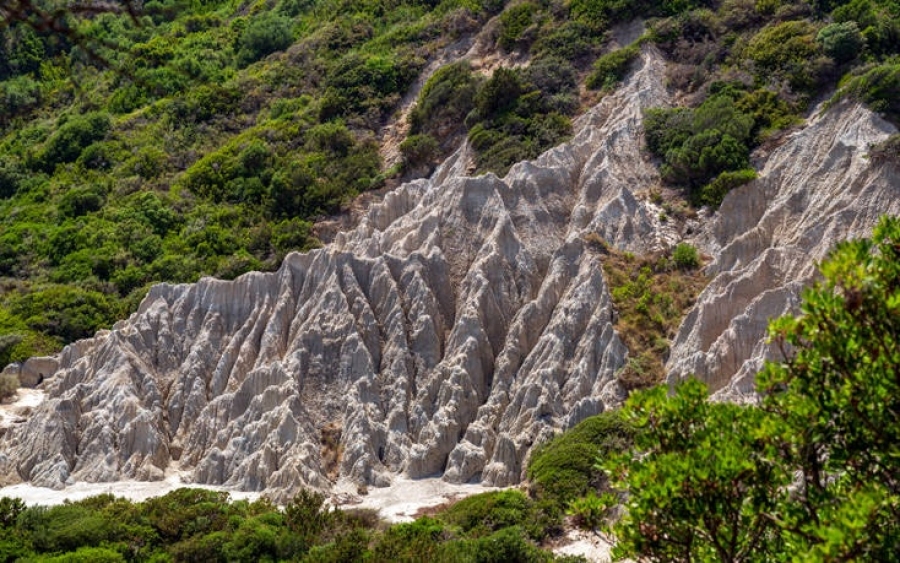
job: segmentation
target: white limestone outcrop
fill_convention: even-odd
[[[302,486],[327,489],[336,476],[379,487],[400,472],[412,478],[439,475],[450,481],[506,485],[519,481],[532,445],[622,401],[625,393],[614,378],[629,353],[612,328],[615,315],[600,265],[604,257],[582,241],[592,231],[620,249],[641,253],[667,248],[680,233],[660,221],[653,205],[634,195],[659,183],[655,167],[642,154],[641,110],[667,103],[662,58],[648,48],[627,82],[577,121],[574,139],[531,162],[516,164],[505,178],[465,176],[465,147],[431,176],[399,187],[370,209],[355,229],[338,235],[328,248],[288,256],[277,273],[249,273],[231,282],[206,279],[191,285],[155,285],[134,315],[92,338],[70,345],[52,360],[59,367],[40,384],[48,396],[29,419],[0,437],[0,481],[59,487],[73,481],[160,480],[172,469],[186,472],[197,482],[260,491],[284,500]],[[731,193],[717,213],[690,236],[715,261],[708,267],[712,280],[676,336],[669,363],[671,381],[693,371],[732,395],[747,388],[748,378],[768,353],[762,337],[767,319],[793,307],[799,288],[813,276],[813,263],[836,240],[868,232],[880,214],[897,210],[897,169],[868,163],[867,145],[883,138],[893,129],[859,106],[841,105],[826,112],[790,138],[761,165],[760,179]]]

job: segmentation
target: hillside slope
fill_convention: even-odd
[[[638,196],[659,184],[657,169],[642,153],[642,109],[668,103],[662,57],[646,46],[626,83],[576,122],[574,140],[513,168],[505,178],[465,175],[465,146],[430,177],[401,186],[368,212],[358,227],[322,249],[290,255],[276,273],[248,273],[231,282],[206,278],[193,285],[155,285],[135,315],[93,338],[69,346],[43,369],[56,372],[42,383],[49,396],[28,421],[1,437],[0,472],[5,483],[23,480],[59,488],[70,480],[161,479],[170,467],[190,471],[195,481],[263,491],[284,499],[303,486],[326,488],[339,476],[374,485],[387,484],[395,473],[504,485],[519,481],[530,447],[550,434],[620,402],[625,393],[615,376],[629,356],[614,328],[616,315],[601,268],[605,253],[584,241],[594,232],[616,249],[640,255],[667,248],[685,235],[714,259],[708,269],[713,279],[676,336],[668,365],[671,380],[695,371],[718,389],[746,390],[745,376],[767,353],[762,337],[767,319],[793,305],[801,285],[812,275],[812,264],[836,239],[866,234],[880,214],[898,211],[897,170],[892,164],[873,165],[866,157],[868,147],[896,130],[861,106],[842,104],[814,117],[761,162],[759,179],[731,192],[711,220],[684,225],[661,220],[658,206]]]

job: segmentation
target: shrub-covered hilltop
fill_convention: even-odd
[[[729,189],[754,177],[748,153],[838,86],[894,120],[900,115],[897,52],[900,40],[897,3],[890,0],[824,2],[726,0],[721,2],[573,0],[503,2],[499,0],[402,1],[286,0],[263,2],[149,2],[122,14],[101,5],[95,10],[62,11],[51,1],[37,2],[53,25],[33,14],[4,11],[0,45],[0,364],[45,352],[104,327],[133,310],[149,284],[160,281],[185,282],[206,274],[229,278],[252,269],[273,270],[286,252],[318,245],[310,226],[317,217],[337,212],[357,194],[392,179],[426,173],[467,136],[476,152],[476,170],[503,173],[512,163],[536,155],[571,135],[571,118],[597,97],[582,89],[614,89],[645,42],[656,44],[669,58],[670,86],[686,94],[688,107],[650,111],[647,116],[647,147],[658,156],[663,177],[694,203],[716,205]],[[400,149],[404,161],[388,169],[379,154],[384,132],[427,65],[449,47],[481,33],[501,56],[510,55],[527,63],[487,75],[472,61],[450,61],[423,84]],[[648,33],[631,45],[611,50],[610,28],[637,18],[646,20]],[[895,142],[877,154],[893,159]]]

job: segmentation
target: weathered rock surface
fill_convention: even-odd
[[[135,315],[94,338],[68,347],[60,354],[58,372],[42,384],[49,396],[32,418],[4,437],[0,467],[7,481],[22,479],[57,488],[71,480],[162,479],[168,467],[192,470],[195,481],[289,495],[302,485],[325,488],[327,448],[320,439],[323,427],[341,428],[339,475],[374,485],[387,484],[398,471],[413,477],[440,474],[457,483],[474,479],[500,485],[518,482],[531,444],[621,400],[622,394],[613,376],[628,354],[611,327],[613,312],[597,254],[581,242],[584,232],[596,231],[623,248],[642,250],[658,244],[652,220],[629,189],[657,181],[654,167],[639,158],[641,108],[665,100],[661,59],[648,53],[627,86],[579,120],[574,141],[513,168],[506,178],[464,176],[462,150],[431,178],[404,185],[371,210],[355,230],[340,235],[327,249],[289,256],[277,273],[250,273],[230,283],[207,278],[194,285],[154,286]]]
[[[0,441],[0,479],[57,487],[74,480],[162,479],[169,468],[190,472],[195,481],[263,491],[284,499],[301,486],[328,488],[335,475],[371,485],[386,485],[396,473],[504,485],[519,481],[532,444],[624,399],[615,376],[628,354],[612,327],[614,313],[600,265],[602,256],[583,243],[584,234],[594,231],[619,248],[641,253],[668,247],[681,234],[634,194],[659,182],[655,167],[641,156],[641,110],[667,103],[661,57],[647,50],[628,82],[578,121],[574,139],[533,161],[516,165],[506,177],[466,177],[464,147],[428,179],[405,184],[373,206],[354,230],[339,234],[328,248],[289,256],[277,273],[249,273],[232,282],[205,279],[194,285],[156,285],[133,316],[94,338],[68,346],[56,359],[58,370],[41,384],[48,396],[28,421],[10,430]],[[869,231],[879,214],[896,209],[897,170],[872,167],[864,157],[868,144],[884,137],[891,128],[860,107],[840,106],[813,120],[766,160],[758,181],[735,191],[693,237],[715,260],[709,268],[712,282],[678,333],[669,364],[672,380],[694,371],[719,388],[745,389],[747,377],[767,353],[761,338],[766,319],[793,306],[799,287],[813,276],[813,264],[835,240]]]
[[[715,259],[708,269],[712,279],[681,326],[673,345],[668,367],[670,383],[693,373],[708,383],[721,397],[737,400],[753,393],[755,375],[774,351],[764,342],[768,321],[797,308],[802,288],[814,281],[815,266],[838,241],[868,236],[881,214],[900,214],[900,172],[894,164],[872,165],[867,156],[870,145],[883,140],[897,129],[860,105],[845,102],[811,118],[807,126],[793,134],[764,160],[757,180],[730,192],[697,242]]]

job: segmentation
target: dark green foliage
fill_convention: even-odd
[[[644,125],[649,150],[664,160],[660,170],[665,181],[695,189],[699,188],[724,172],[743,169],[749,165],[749,148],[754,121],[752,116],[741,111],[729,95],[721,94],[709,98],[695,110],[683,109],[655,109],[646,111]]]
[[[99,329],[108,327],[122,314],[117,306],[103,293],[74,286],[57,285],[36,290],[31,293],[13,298],[9,302],[11,311],[22,319],[30,329],[58,336],[63,342],[70,342],[77,339],[90,337]]]
[[[106,190],[99,186],[95,185],[70,188],[60,199],[58,205],[58,211],[61,217],[68,218],[74,218],[88,213],[97,211],[101,209],[106,199]]]
[[[586,87],[593,89],[611,89],[624,78],[631,64],[640,54],[640,44],[636,43],[608,53],[599,58],[594,64],[593,70],[586,80]]]
[[[701,189],[698,194],[700,204],[709,206],[714,209],[719,206],[727,193],[738,186],[745,184],[757,178],[756,170],[750,169],[743,169],[741,170],[723,172],[712,181]]]
[[[628,495],[628,514],[615,526],[619,555],[659,560],[781,561],[894,561],[900,549],[900,502],[896,491],[900,467],[891,461],[899,456],[900,385],[896,378],[900,356],[900,219],[882,218],[870,238],[840,243],[820,266],[822,280],[804,293],[799,315],[782,317],[770,323],[770,336],[781,352],[781,359],[767,363],[756,379],[761,400],[753,406],[710,401],[705,386],[692,379],[677,386],[674,395],[664,386],[630,397],[622,414],[637,426],[636,449],[604,464]]]
[[[565,140],[571,133],[571,121],[562,113],[575,110],[573,72],[569,63],[553,58],[534,61],[525,71],[503,68],[497,69],[492,77],[480,86],[475,97],[475,107],[465,120],[469,128],[468,138],[476,153],[476,162],[480,171],[491,171],[503,175],[514,162],[535,157],[543,151]]]
[[[438,555],[441,549],[441,542],[449,539],[449,534],[441,523],[428,517],[423,517],[411,523],[395,525],[388,529],[373,548],[371,553],[374,561],[395,561],[399,563],[412,563],[422,561],[440,561]]]
[[[870,53],[879,57],[886,57],[897,53],[900,48],[900,21],[898,21],[898,11],[894,2],[874,2],[870,0],[853,0],[835,8],[831,14],[836,23],[856,23],[865,41],[866,50]]]
[[[605,459],[611,454],[623,451],[630,447],[633,439],[633,428],[622,419],[618,411],[609,411],[586,419],[570,430],[537,447],[532,453],[527,472],[533,494],[542,499],[548,499],[562,508],[575,498],[586,495],[590,491],[602,491],[606,484],[606,475],[595,466],[598,458]]]
[[[264,14],[250,19],[239,38],[237,56],[240,64],[245,65],[256,61],[274,52],[284,50],[292,44],[293,40],[291,28],[291,21],[286,17],[275,14]]]
[[[401,154],[403,158],[404,166],[410,169],[414,169],[424,167],[430,170],[440,153],[440,148],[435,138],[429,135],[417,134],[419,135],[411,135],[401,143],[400,148]]]
[[[595,50],[595,39],[589,26],[577,21],[566,21],[548,31],[542,32],[532,46],[531,51],[536,58],[547,57],[555,57],[570,61],[577,61],[589,57]]]
[[[788,21],[766,27],[750,40],[744,54],[754,64],[758,72],[769,81],[774,77],[786,80],[793,89],[799,92],[808,92],[814,90],[830,73],[830,61],[823,56],[822,47],[816,41],[818,30],[814,24],[804,21]]]
[[[442,152],[455,148],[457,135],[464,130],[463,122],[475,105],[475,96],[479,81],[467,62],[459,62],[442,67],[428,80],[419,95],[416,106],[410,114],[411,134],[425,134],[440,140]]]
[[[501,67],[495,71],[491,77],[478,91],[475,98],[475,105],[478,115],[482,119],[492,119],[498,117],[512,109],[525,87],[519,72],[515,70]]]
[[[351,53],[338,60],[329,71],[325,84],[327,89],[320,111],[321,120],[328,120],[338,117],[346,117],[357,114],[377,122],[390,105],[397,101],[392,96],[397,96],[406,89],[415,77],[423,61],[408,56],[400,57]]]
[[[535,3],[528,1],[511,4],[499,17],[498,44],[502,49],[511,50],[519,45],[534,39],[525,34],[534,26],[534,19],[539,9]]]
[[[821,45],[824,53],[839,63],[844,63],[852,60],[860,55],[865,45],[865,41],[855,21],[841,23],[836,23],[825,26],[818,33],[816,39]]]
[[[900,62],[892,61],[880,65],[871,67],[847,80],[841,91],[844,95],[848,95],[867,103],[873,110],[882,114],[888,119],[895,123],[900,123]]]
[[[45,146],[39,162],[40,166],[48,172],[52,172],[54,167],[59,164],[73,162],[81,155],[82,151],[94,142],[102,140],[110,130],[111,122],[108,115],[101,113],[94,113],[85,115],[74,116],[65,121],[48,140]]]
[[[536,519],[534,503],[518,490],[508,490],[474,495],[457,502],[441,514],[440,518],[449,524],[458,527],[463,533],[476,537],[485,536],[502,529],[521,524],[533,524]],[[528,531],[538,540],[547,533],[539,526]]]
[[[555,560],[552,554],[541,550],[522,535],[521,531],[514,527],[507,527],[496,532],[489,536],[455,542],[446,544],[439,554],[438,561],[456,562],[461,561],[476,563],[540,563],[551,562]]]
[[[22,75],[0,83],[0,125],[6,126],[17,115],[28,115],[31,110],[39,106],[41,99],[40,84],[28,75]]]

